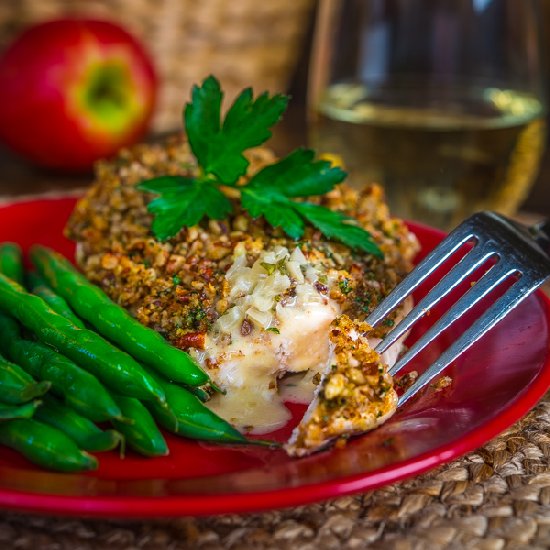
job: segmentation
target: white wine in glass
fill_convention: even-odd
[[[507,0],[405,0],[328,0],[320,6],[309,93],[310,135],[312,143],[319,151],[340,154],[354,186],[373,181],[383,183],[391,211],[397,215],[449,229],[476,210],[487,209],[513,214],[526,195],[536,176],[545,141],[545,106],[543,101],[538,42],[538,27],[535,2]]]

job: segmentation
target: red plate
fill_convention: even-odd
[[[350,441],[345,448],[323,452],[305,459],[291,460],[282,452],[263,449],[217,447],[168,436],[171,455],[165,458],[147,459],[130,454],[123,461],[113,452],[100,455],[100,469],[93,474],[77,475],[49,473],[36,468],[9,450],[0,450],[0,506],[14,509],[72,515],[115,517],[198,515],[251,511],[302,504],[376,488],[425,471],[477,448],[526,414],[545,393],[550,384],[550,353],[549,340],[550,302],[541,292],[527,300],[451,367],[452,385],[439,392],[429,390],[405,407],[380,429]],[[35,242],[48,245],[72,257],[74,246],[62,236],[62,229],[74,204],[74,199],[64,198],[17,203],[0,208],[0,241],[17,241],[26,249]],[[426,253],[441,239],[441,233],[428,228],[412,225]],[[454,338],[462,327],[455,327],[444,337],[447,341]],[[438,345],[431,349],[428,356],[437,353]]]

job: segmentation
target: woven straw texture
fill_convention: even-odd
[[[144,43],[152,55],[161,80],[159,99],[153,127],[157,131],[169,131],[181,125],[181,111],[192,85],[211,73],[220,79],[228,98],[233,98],[243,87],[252,86],[258,91],[285,91],[297,61],[314,0],[277,0],[273,1],[243,0],[13,0],[5,0],[0,3],[0,49],[8,43],[20,30],[33,23],[70,14],[87,15],[119,22]]]
[[[533,550],[550,548],[550,392],[527,417],[477,451],[420,477],[370,493],[292,509],[249,515],[233,515],[205,518],[188,518],[154,521],[113,521],[56,519],[7,513],[0,515],[0,548],[43,550],[82,550],[99,548],[107,550],[138,549],[152,550],[198,548],[206,550],[229,549],[294,549],[307,550],[376,548],[401,550],[462,549],[467,548],[489,550],[529,548]]]

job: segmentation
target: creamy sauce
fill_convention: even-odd
[[[312,400],[319,380],[315,378],[317,373],[313,369],[304,373],[294,374],[284,377],[279,383],[279,391],[283,402],[287,402],[303,404],[309,404]]]
[[[311,403],[320,377],[330,363],[331,349],[328,334],[330,324],[340,313],[339,304],[318,291],[315,283],[319,272],[314,272],[310,264],[301,268],[306,274],[295,287],[293,299],[277,301],[269,287],[259,294],[269,281],[283,291],[290,284],[277,274],[262,274],[258,267],[264,258],[262,256],[251,268],[245,265],[243,258],[239,257],[227,275],[235,298],[234,307],[229,309],[207,337],[204,352],[193,352],[198,362],[206,368],[216,383],[227,391],[226,395],[215,395],[206,405],[243,432],[255,434],[268,433],[284,426],[291,416],[284,402]],[[392,366],[403,346],[397,343],[383,354],[383,360]],[[249,334],[242,334],[241,328],[243,319],[249,320],[253,327]],[[285,257],[284,253],[278,250],[275,260]],[[255,314],[248,317],[246,312],[252,308]],[[397,320],[411,307],[409,303]],[[372,339],[371,343],[374,347],[378,340]]]
[[[196,356],[203,365],[208,358],[219,366],[210,372],[215,381],[227,391],[226,395],[216,395],[207,404],[211,409],[241,430],[256,434],[266,433],[284,426],[291,417],[283,402],[290,399],[288,392],[279,392],[278,381],[285,373],[310,371],[301,383],[299,402],[308,402],[311,398],[314,386],[312,382],[313,374],[324,370],[329,358],[328,328],[331,322],[339,313],[338,303],[324,297],[318,301],[307,301],[306,293],[298,290],[295,302],[291,305],[277,306],[275,315],[277,319],[279,334],[255,328],[251,334],[244,336],[237,331],[232,332],[230,343],[222,338],[208,338],[205,351]]]
[[[339,305],[316,288],[319,277],[327,277],[326,273],[310,264],[299,250],[292,252],[279,247],[271,251],[267,251],[250,267],[242,256],[236,258],[226,277],[230,285],[230,296],[234,302],[207,337],[204,351],[195,354],[196,359],[207,368],[215,382],[227,391],[226,395],[216,395],[207,403],[211,409],[241,430],[256,434],[267,433],[285,425],[291,417],[283,402],[289,399],[288,393],[279,391],[279,381],[287,373],[308,372],[300,386],[301,403],[310,400],[314,386],[312,382],[313,375],[324,370],[329,358],[328,330],[331,321],[340,314]],[[249,334],[241,332],[244,319],[252,328]],[[287,267],[279,272],[281,264]],[[274,271],[273,264],[278,266]]]
[[[272,392],[257,392],[257,387],[232,387],[225,396],[216,395],[208,403],[208,407],[233,425],[242,432],[254,434],[263,434],[272,432],[286,425],[291,416],[280,395]]]

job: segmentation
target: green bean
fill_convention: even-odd
[[[124,416],[133,420],[133,424],[125,424],[113,419],[113,424],[117,430],[123,434],[128,445],[137,452],[146,456],[164,456],[170,454],[165,440],[161,432],[157,427],[153,418],[145,406],[138,399],[120,396],[116,396],[116,400]]]
[[[211,397],[210,393],[204,388],[206,387],[196,386],[185,386],[186,391],[187,390],[199,399],[202,403],[209,401]]]
[[[84,323],[76,315],[67,303],[66,300],[54,292],[41,277],[34,273],[29,273],[27,276],[27,284],[32,293],[40,297],[56,312],[70,321],[79,328],[86,328]]]
[[[26,340],[21,337],[21,331],[18,322],[0,312],[0,347],[7,351],[10,358],[32,376],[39,380],[49,380],[52,385],[52,392],[63,399],[67,405],[75,409],[78,413],[95,422],[99,422],[121,417],[121,412],[108,391],[99,381],[96,377],[78,366],[72,361],[42,343]]]
[[[50,470],[65,472],[72,472],[97,469],[98,463],[96,458],[80,450],[72,439],[62,432],[48,425],[33,419],[15,419],[0,423],[0,443],[19,452],[32,462]]]
[[[183,351],[170,344],[157,332],[142,325],[124,309],[116,304],[98,287],[91,283],[62,256],[41,246],[34,246],[31,251],[31,258],[38,271],[47,281],[54,291],[63,296],[80,317],[90,323],[104,336],[118,345],[137,359],[149,365],[171,380],[193,386],[203,385],[209,381],[208,375]]]
[[[0,246],[0,273],[22,285],[23,277],[23,273],[22,252],[20,246],[14,243],[2,243]]]
[[[42,342],[51,346],[96,376],[109,387],[122,394],[143,399],[157,399],[164,402],[164,394],[162,389],[148,373],[131,357],[88,329],[80,329],[68,320],[56,313],[40,298],[26,292],[21,286],[0,274],[0,309],[14,317],[23,325],[37,336]]]
[[[4,420],[22,418],[30,418],[34,415],[36,408],[40,406],[42,402],[38,400],[35,400],[28,403],[21,405],[12,405],[0,404],[0,420]]]
[[[68,407],[61,404],[58,400],[51,396],[45,396],[43,404],[36,412],[35,417],[36,419],[62,431],[76,443],[80,449],[88,451],[104,451],[111,450],[117,447],[121,441],[122,437],[120,433],[114,430],[109,430],[103,431],[87,418],[81,416]]]
[[[49,389],[51,385],[49,381],[37,382],[18,365],[10,362],[0,354],[0,393],[2,401],[9,404],[16,405],[23,404],[46,393]]]
[[[158,378],[157,380],[164,390],[168,407],[162,407],[155,403],[147,403],[157,421],[167,430],[192,439],[207,440],[230,443],[248,443],[247,439],[230,424],[205,406],[198,398],[185,388],[165,381]]]

